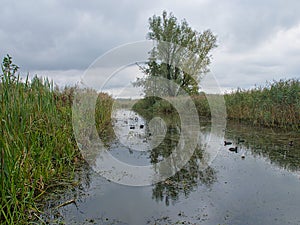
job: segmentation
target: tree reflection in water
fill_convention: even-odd
[[[209,186],[213,184],[217,179],[216,175],[216,171],[212,168],[208,166],[203,170],[203,154],[204,150],[199,147],[199,144],[195,150],[193,155],[187,164],[173,176],[165,180],[158,183],[153,186],[152,194],[152,198],[158,201],[164,201],[167,206],[172,202],[173,205],[179,198],[180,194],[182,194],[186,197],[198,186],[203,184]],[[180,136],[180,130],[177,125],[171,124],[173,125],[168,125],[167,131],[164,139],[162,143],[157,147],[152,150],[150,155],[152,164],[157,163],[168,157],[174,149],[178,144]],[[170,166],[176,167],[175,163],[170,163]]]

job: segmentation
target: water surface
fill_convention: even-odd
[[[57,205],[72,198],[76,199],[76,204],[69,204],[56,210],[56,215],[67,224],[194,224],[300,224],[300,138],[299,133],[241,125],[232,122],[227,124],[227,128],[225,132],[225,140],[232,142],[232,145],[224,146],[224,139],[220,139],[216,146],[218,153],[210,163],[204,168],[203,163],[205,148],[207,148],[205,141],[215,135],[211,133],[210,124],[201,123],[201,137],[197,148],[193,156],[187,165],[173,176],[152,186],[140,187],[134,187],[117,184],[100,176],[89,167],[84,167],[80,174],[81,185],[79,189],[67,191],[57,202],[51,203]],[[121,112],[115,120],[115,132],[119,138],[108,144],[110,153],[115,157],[125,162],[140,165],[152,164],[164,159],[177,144],[180,133],[180,127],[177,123],[167,124],[157,122],[161,125],[155,134],[164,137],[159,140],[160,144],[150,141],[154,133],[149,134],[149,122],[133,112]],[[227,150],[234,146],[238,147],[237,153]],[[290,140],[294,140],[294,146],[288,146]],[[238,144],[238,138],[245,141]]]

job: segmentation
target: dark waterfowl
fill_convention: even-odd
[[[293,141],[291,141],[287,144],[290,146],[293,146],[294,145]]]
[[[231,145],[233,143],[231,142],[224,141],[224,146],[229,145]]]
[[[237,154],[237,147],[233,148],[234,147],[230,148],[229,147],[229,151],[236,152]]]
[[[245,140],[238,138],[238,144],[241,143],[245,142]]]

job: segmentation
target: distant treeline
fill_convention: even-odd
[[[290,79],[271,82],[263,87],[258,87],[248,90],[244,90],[239,88],[234,92],[224,95],[227,112],[227,118],[231,120],[235,120],[239,122],[246,122],[250,124],[268,127],[278,127],[290,129],[300,129],[300,83],[299,79]],[[134,109],[144,115],[148,113],[160,114],[173,114],[175,110],[169,102],[155,97],[149,97],[139,101],[135,104]],[[205,119],[210,119],[211,115],[209,103],[205,94],[201,93],[197,95],[193,95],[192,98],[199,114],[200,118]],[[180,104],[185,104],[185,98],[179,98]],[[186,106],[187,114],[189,106]]]

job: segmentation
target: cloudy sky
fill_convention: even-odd
[[[255,0],[249,1],[230,0],[226,1],[208,0],[137,1],[115,0],[110,1],[98,0],[83,1],[75,0],[48,0],[40,1],[26,0],[22,1],[10,0],[1,0],[0,15],[0,55],[2,59],[7,53],[12,56],[16,64],[20,66],[22,75],[27,73],[50,77],[60,85],[76,83],[94,60],[113,48],[128,43],[145,40],[148,29],[148,18],[155,14],[160,16],[163,10],[171,11],[181,21],[184,17],[190,25],[199,32],[209,28],[218,38],[218,47],[212,52],[213,58],[210,68],[217,79],[222,90],[229,90],[236,87],[249,88],[255,85],[263,85],[268,80],[287,78],[300,78],[300,1],[295,0],[279,1],[273,0],[259,1]],[[135,77],[131,74],[123,77]],[[138,70],[132,68],[131,73]]]

